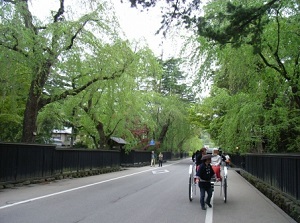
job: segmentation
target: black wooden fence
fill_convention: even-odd
[[[120,166],[120,155],[118,151],[83,150],[77,149],[55,149],[55,146],[49,145],[16,144],[0,143],[0,182],[16,182],[29,179],[49,177],[68,172],[77,172],[87,170],[99,169],[107,167],[113,167]]]
[[[126,154],[124,150],[119,151],[113,150],[98,150],[76,149],[65,148],[63,149],[58,149],[53,145],[22,144],[6,143],[0,143],[0,184],[3,183],[10,182],[14,183],[31,179],[35,179],[51,177],[65,173],[80,172],[92,170],[97,170],[110,167],[113,168],[123,165],[150,164],[151,152],[149,151],[135,151],[133,150]],[[181,155],[173,154],[170,152],[164,152],[164,160],[168,160]]]
[[[150,162],[151,158],[151,153],[148,151],[138,151],[132,150],[129,152],[124,151],[126,150],[121,150],[121,164],[124,165],[132,165],[141,163]]]
[[[246,154],[244,155],[231,155],[231,159],[233,164],[243,169],[254,176],[261,180],[278,189],[292,196],[298,200],[300,200],[300,155],[284,154]]]

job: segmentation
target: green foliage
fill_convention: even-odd
[[[191,155],[195,152],[201,148],[205,147],[204,146],[203,142],[199,138],[199,137],[195,135],[195,136],[192,137],[185,141],[184,145],[183,146],[183,151],[184,151],[190,152],[190,156]]]
[[[29,79],[29,71],[24,64],[18,57],[14,57],[9,51],[0,45],[0,81],[1,85],[0,92],[0,112],[1,110],[0,119],[0,123],[1,127],[0,138],[1,141],[13,142],[20,141],[22,132],[22,118],[26,101],[26,93],[28,90],[30,82]]]
[[[223,148],[229,148],[232,152],[235,147],[239,147],[241,152],[299,152],[299,130],[298,126],[299,120],[299,73],[299,35],[297,35],[299,16],[297,12],[297,6],[290,1],[281,1],[281,5],[276,1],[270,1],[263,5],[260,1],[248,2],[233,1],[229,3],[222,1],[213,1],[206,6],[204,18],[199,23],[200,34],[206,38],[198,37],[202,47],[202,55],[204,62],[199,73],[199,80],[204,77],[211,79],[213,83],[210,96],[199,104],[190,110],[190,118],[192,122],[197,124],[208,131],[215,142]]]
[[[39,143],[47,144],[51,142],[52,134],[53,130],[56,129],[64,129],[64,119],[65,121],[64,108],[62,104],[63,103],[57,102],[56,103],[52,103],[46,106],[41,110],[39,114],[37,123],[38,123],[37,133],[38,133],[37,137],[36,142]]]
[[[193,102],[194,98],[190,98],[189,95],[188,88],[186,83],[184,83],[185,79],[184,72],[180,70],[180,64],[183,62],[179,59],[172,58],[165,61],[161,61],[163,71],[161,79],[161,83],[160,91],[162,95],[176,95],[183,99],[189,99]]]
[[[4,113],[0,114],[0,129],[1,127],[0,141],[13,142],[17,141],[20,139],[21,135],[22,119],[21,117],[16,115],[17,114],[7,114]]]
[[[228,2],[224,1],[215,1],[207,6],[206,15],[203,17],[198,18],[197,26],[199,35],[213,39],[223,45],[224,44],[231,43],[235,47],[239,47],[246,42],[253,45],[255,49],[258,48],[261,42],[261,35],[265,26],[266,26],[269,20],[265,15],[268,10],[272,10],[277,4],[278,0],[273,0],[266,4],[262,4],[257,2],[239,1],[232,1]]]

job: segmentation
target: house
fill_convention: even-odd
[[[71,146],[71,142],[72,128],[65,128],[62,130],[56,130],[56,129],[52,131],[52,138],[53,144],[56,144],[58,146]]]
[[[122,150],[123,148],[127,143],[124,139],[116,137],[110,137],[109,143],[108,143],[111,149],[116,150]]]

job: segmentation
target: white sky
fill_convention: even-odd
[[[135,8],[130,8],[130,4],[120,3],[120,0],[115,0],[114,3],[121,27],[127,35],[128,39],[132,40],[136,40],[140,42],[146,42],[149,46],[156,54],[160,53],[158,49],[161,42],[160,37],[154,34],[159,29],[161,17],[158,15],[157,10],[152,9],[149,11],[142,12]]]
[[[128,38],[131,40],[135,39],[141,43],[145,42],[149,45],[150,49],[154,52],[156,56],[161,56],[163,49],[163,55],[165,59],[172,56],[179,56],[183,40],[176,36],[172,35],[168,35],[166,39],[161,34],[155,35],[155,34],[160,27],[160,23],[162,19],[162,15],[160,12],[160,8],[159,3],[155,8],[151,8],[146,11],[140,12],[140,10],[135,8],[130,8],[130,4],[120,3],[120,0],[113,0],[119,20],[120,24],[122,28],[125,32]]]

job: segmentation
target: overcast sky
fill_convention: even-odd
[[[130,8],[130,3],[124,4],[126,3],[121,4],[119,0],[114,0],[113,3],[114,3],[121,27],[125,32],[128,38],[132,40],[133,39],[139,40],[142,44],[145,40],[156,56],[161,56],[163,50],[164,59],[173,56],[178,56],[181,48],[182,42],[183,41],[179,36],[172,34],[167,35],[167,38],[163,38],[163,34],[154,35],[160,27],[162,18],[162,14],[160,12],[160,3],[154,8],[150,8],[149,10],[141,12],[140,10],[135,8]]]

